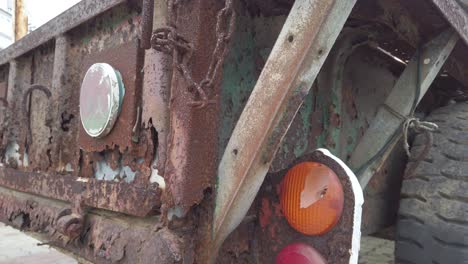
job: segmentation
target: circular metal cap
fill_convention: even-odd
[[[92,137],[104,137],[111,131],[119,114],[125,91],[120,73],[110,65],[105,63],[96,63],[89,68],[82,82],[80,94],[80,116],[83,127],[88,135]]]

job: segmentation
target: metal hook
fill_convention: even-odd
[[[29,113],[27,100],[28,98],[34,90],[39,90],[43,92],[47,97],[49,99],[52,95],[49,89],[43,85],[33,84],[26,91],[23,97],[23,112],[27,121],[27,126],[28,132],[26,140],[26,144],[31,143],[32,145],[32,134],[30,122],[30,113]]]

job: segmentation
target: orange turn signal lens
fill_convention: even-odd
[[[337,223],[342,213],[344,202],[343,188],[339,179],[335,172],[328,167],[320,163],[314,162],[303,162],[295,166],[288,171],[282,182],[280,200],[283,213],[291,226],[298,231],[306,235],[321,235],[331,230]]]

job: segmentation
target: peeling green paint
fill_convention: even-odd
[[[230,50],[224,62],[221,98],[221,107],[222,115],[220,135],[219,154],[221,156],[237,121],[248,98],[255,84],[257,77],[255,73],[255,56],[254,58],[255,46],[254,33],[251,26],[252,20],[249,16],[243,16],[238,19],[238,23],[231,42]]]
[[[344,159],[353,150],[360,133],[361,122],[356,122],[346,136],[342,135],[343,131],[342,124],[343,120],[348,118],[347,113],[343,113],[342,84],[344,77],[343,65],[331,65],[321,70],[315,84],[316,89],[312,89],[305,99],[291,127],[277,152],[273,166],[275,170],[285,168],[294,160],[318,148],[327,148],[334,154]],[[248,14],[240,14],[237,21],[236,29],[231,42],[230,50],[225,60],[222,83],[221,96],[221,128],[219,138],[219,157],[221,157],[232,132],[254,86],[263,66],[269,55],[284,21],[285,16],[269,17],[252,17]]]

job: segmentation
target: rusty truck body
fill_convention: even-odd
[[[466,1],[438,0],[84,0],[0,52],[1,152],[0,183],[0,221],[33,234],[50,245],[65,249],[81,259],[96,263],[276,263],[357,263],[360,233],[371,234],[396,223],[396,259],[398,263],[461,263],[468,258],[467,228],[468,115],[468,11]],[[314,235],[299,230],[284,206],[295,206],[298,213],[333,195],[331,182],[327,182],[308,205],[290,205],[281,198],[287,187],[283,181],[294,167],[305,162],[314,162],[333,171],[343,198],[339,206],[322,210],[341,210],[330,228]],[[305,262],[288,261],[296,252],[282,250],[296,244],[314,250],[316,258]],[[319,209],[318,214],[297,220],[313,227],[323,215]],[[291,190],[297,197],[308,190]]]

